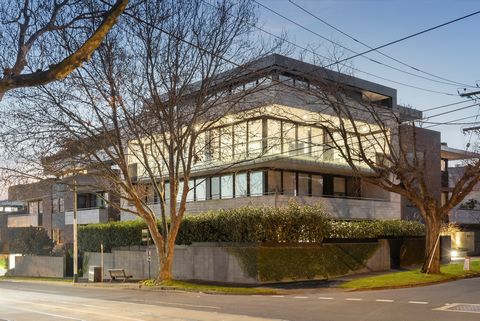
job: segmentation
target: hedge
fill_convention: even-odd
[[[305,246],[305,244],[298,244],[298,246],[284,246],[280,247],[268,246],[231,247],[226,249],[238,258],[246,274],[262,282],[270,282],[292,280],[321,279],[327,279],[336,276],[344,275],[362,268],[366,262],[378,248],[378,243],[360,243],[358,244],[325,244],[322,246]]]
[[[305,242],[320,243],[326,238],[375,238],[420,236],[424,234],[424,227],[421,223],[408,221],[337,221],[330,219],[321,206],[302,206],[296,203],[290,203],[288,207],[278,208],[260,208],[248,207],[208,212],[197,216],[187,216],[182,222],[176,242],[178,244],[190,244],[194,242],[228,242],[251,243],[265,242],[278,243],[294,243]],[[138,220],[134,221],[87,225],[79,227],[79,246],[82,251],[100,252],[100,244],[103,243],[105,251],[111,251],[113,247],[142,245],[141,238],[141,229],[146,228],[146,224]]]

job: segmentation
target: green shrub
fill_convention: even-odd
[[[385,238],[400,237],[423,236],[425,233],[425,226],[419,222],[414,221],[394,220],[370,220],[366,221],[331,221],[331,233],[328,238]]]
[[[320,243],[326,238],[348,238],[352,239],[365,238],[374,238],[420,236],[424,234],[424,226],[418,222],[402,221],[337,221],[331,220],[320,205],[310,206],[302,206],[292,201],[287,207],[279,208],[262,207],[264,208],[247,207],[207,212],[197,216],[186,216],[182,223],[175,243],[180,244],[190,244],[194,242],[227,242],[250,243],[266,242],[277,243],[297,243],[301,242]],[[141,220],[121,222],[103,224],[95,224],[79,227],[79,243],[82,251],[100,252],[100,244],[104,243],[104,251],[110,251],[113,247],[141,245],[141,230],[147,227]]]
[[[26,228],[22,228],[13,240],[10,245],[10,252],[15,253],[27,255],[50,255],[54,246],[54,242],[50,238],[47,231],[43,228],[39,227],[30,227]]]

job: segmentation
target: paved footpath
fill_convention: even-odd
[[[391,290],[351,292],[335,289],[313,289],[296,293],[263,296],[213,295],[198,293],[159,291],[148,291],[120,288],[102,288],[65,285],[4,281],[0,283],[0,320],[20,321],[27,320],[137,320],[142,321],[159,320],[277,320],[364,321],[377,321],[433,320],[437,321],[480,320],[480,279],[476,278],[423,287]]]

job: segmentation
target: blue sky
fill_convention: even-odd
[[[309,11],[350,35],[373,47],[386,43],[465,15],[480,10],[480,1],[463,1],[419,0],[415,1],[349,0],[292,0]],[[480,14],[383,49],[383,52],[412,66],[435,75],[457,82],[472,85],[480,78],[480,65],[479,61],[480,45],[478,39],[480,27]],[[408,75],[359,57],[352,60],[354,68],[392,80],[414,86],[446,93],[451,95],[435,93],[419,90],[384,80],[356,71],[355,76],[383,84],[398,89],[398,103],[409,105],[420,110],[464,100],[456,94],[461,85],[448,85]],[[334,30],[297,8],[286,0],[257,0],[265,5],[323,36],[358,52],[366,51],[366,48]],[[313,44],[318,46],[318,54],[328,55],[333,49],[332,44],[270,12],[260,7],[260,21],[264,29],[276,34],[285,31],[290,40],[302,46]],[[442,132],[442,141],[455,148],[464,148],[470,137],[463,135],[462,128],[472,125],[444,125],[430,128]],[[474,117],[460,122],[475,122],[480,107],[472,107],[464,110],[437,117],[431,118],[431,122],[444,122],[470,116]],[[372,53],[367,56],[394,67],[426,77],[433,78],[397,63],[376,53]],[[424,114],[432,115],[472,104],[465,103]],[[477,139],[473,136],[472,143]]]

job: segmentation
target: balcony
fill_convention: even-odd
[[[77,224],[85,224],[102,223],[108,221],[108,208],[101,208],[95,207],[97,208],[81,208],[77,210]],[[65,212],[65,225],[73,225],[73,209],[70,209]]]
[[[309,205],[320,204],[324,207],[326,212],[333,218],[344,219],[400,219],[401,208],[400,201],[400,197],[392,194],[392,200],[388,200],[368,198],[340,197],[328,196],[296,196],[275,194],[277,195],[267,195],[200,201],[187,203],[186,213],[191,214],[199,214],[203,212],[215,210],[236,208],[248,206],[261,207],[265,206],[272,207],[280,207],[287,206],[290,200],[294,199],[300,203]],[[139,217],[129,213],[123,212],[121,216],[122,221],[135,219]],[[157,215],[160,215],[160,204],[151,204],[150,207]]]
[[[460,224],[480,224],[480,210],[476,209],[454,209],[449,213],[449,218],[450,222]]]
[[[19,227],[40,226],[41,224],[41,218],[37,215],[31,215],[28,214],[24,215],[9,215],[8,218],[8,227]]]

